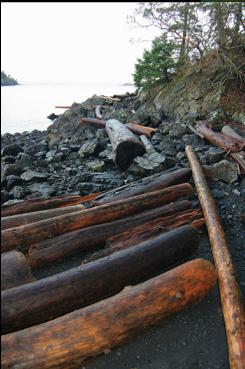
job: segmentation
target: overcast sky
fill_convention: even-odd
[[[34,3],[2,3],[1,5],[1,44],[2,58],[1,69],[15,78],[21,83],[40,82],[104,82],[121,83],[132,82],[132,75],[137,57],[141,57],[144,49],[150,47],[152,39],[161,33],[156,29],[143,29],[127,23],[127,16],[133,13],[137,3],[120,3],[116,2],[108,3],[85,2],[79,3]],[[140,38],[147,42],[130,42],[131,38],[136,40]]]

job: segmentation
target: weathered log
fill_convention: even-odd
[[[98,196],[92,201],[92,205],[100,205],[115,201],[115,200],[124,199],[144,193],[154,191],[163,188],[182,183],[190,179],[191,175],[191,171],[190,168],[183,168],[175,170],[168,170],[162,173],[156,174],[139,180],[122,186],[106,192]]]
[[[95,109],[95,112],[96,118],[101,119],[103,118],[103,115],[101,113],[101,105],[97,105]]]
[[[155,150],[149,139],[144,135],[140,135],[140,139],[142,142],[144,146],[147,153],[151,153],[156,151]]]
[[[136,134],[140,135],[144,135],[150,138],[151,138],[156,131],[157,130],[151,127],[142,126],[142,125],[135,123],[126,123],[125,126],[126,127],[131,131]],[[80,124],[85,125],[92,125],[98,128],[105,128],[106,124],[106,121],[101,119],[87,118],[81,118],[80,123]]]
[[[77,195],[60,195],[62,196],[57,196],[46,200],[40,199],[26,200],[20,203],[15,204],[11,205],[5,205],[1,206],[1,215],[2,217],[14,215],[23,213],[27,213],[36,211],[40,211],[50,209],[67,206],[76,205],[81,203],[81,196]]]
[[[197,123],[195,127],[196,131],[200,134],[207,140],[213,144],[231,152],[237,152],[242,151],[245,147],[245,143],[242,143],[238,141],[233,138],[226,136],[223,134],[212,130],[212,126],[207,122],[206,121],[202,121],[202,122]]]
[[[48,219],[18,227],[6,229],[1,232],[1,252],[8,251],[17,247],[25,247],[36,242],[75,230],[87,227],[92,225],[104,223],[137,213],[160,205],[161,204],[172,202],[178,198],[185,196],[193,196],[193,190],[190,184],[185,183],[140,195],[99,206],[69,214],[62,215],[54,218]]]
[[[21,252],[15,251],[12,251],[1,254],[1,290],[12,288],[26,283],[36,281],[35,277],[32,275],[30,266],[25,256]]]
[[[2,331],[7,332],[37,324],[98,301],[119,292],[125,286],[131,284],[136,284],[153,275],[161,272],[165,268],[188,256],[197,248],[199,240],[199,234],[196,229],[188,225],[187,225],[160,235],[150,240],[143,242],[128,249],[117,252],[112,255],[103,258],[90,263],[84,264],[79,267],[68,270],[62,273],[14,288],[10,290],[3,291],[1,296],[2,306],[1,312]]]
[[[4,217],[1,220],[1,229],[3,230],[9,228],[17,227],[23,225],[33,223],[38,221],[52,218],[61,215],[71,213],[85,209],[85,206],[81,205],[74,205],[72,206],[66,206],[62,208],[58,208],[39,211],[35,212],[25,213],[15,215]]]
[[[187,200],[183,200],[149,210],[144,211],[138,214],[128,217],[110,222],[81,229],[81,230],[70,232],[60,236],[37,243],[31,246],[29,250],[29,262],[33,270],[49,264],[79,251],[90,252],[99,247],[104,247],[108,238],[116,234],[132,228],[147,221],[172,214],[174,214],[191,208],[191,202]]]
[[[222,127],[222,130],[221,130],[224,135],[229,137],[235,140],[235,141],[242,142],[240,143],[244,145],[245,148],[245,138],[240,135],[229,125],[226,125]]]
[[[145,241],[155,237],[160,234],[187,224],[189,224],[196,220],[200,219],[202,217],[202,213],[200,210],[193,209],[164,217],[160,217],[154,220],[144,223],[122,233],[116,234],[108,239],[106,243],[107,247],[95,253],[86,259],[86,262],[90,262],[97,259],[113,254],[115,252],[128,248]],[[194,228],[199,228],[196,224]],[[203,224],[199,224],[200,227]]]
[[[129,166],[133,159],[137,156],[143,155],[145,152],[145,148],[141,141],[122,123],[115,119],[111,119],[106,122],[106,130],[110,139],[112,147],[113,159],[114,163],[122,170],[124,170]]]
[[[213,199],[200,164],[191,146],[186,146],[186,153],[191,166],[194,180],[199,198],[203,211],[207,226],[211,247],[218,275],[218,279],[222,306],[226,329],[229,352],[230,365],[231,369],[240,369],[244,368],[245,358],[245,311],[241,293],[236,277],[231,255],[229,249],[228,241],[222,226],[215,203]]]
[[[242,151],[238,153],[230,153],[230,157],[238,164],[240,169],[240,173],[244,175],[245,173],[245,152],[243,151]]]
[[[13,333],[2,336],[2,369],[16,368],[29,369],[72,369],[81,368],[81,364],[88,358],[101,354],[105,351],[126,342],[144,330],[175,314],[193,304],[202,300],[216,284],[216,272],[213,266],[209,261],[202,259],[195,259],[179,266],[169,271],[138,285],[127,287],[118,294],[112,297],[82,309],[77,310],[51,321]]]

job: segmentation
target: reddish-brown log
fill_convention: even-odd
[[[8,290],[3,291],[1,295],[2,308],[1,311],[1,326],[3,332],[8,332],[26,327],[46,321],[84,306],[91,304],[118,292],[125,286],[139,283],[153,275],[160,273],[167,267],[190,255],[197,248],[199,241],[199,234],[196,229],[188,225],[165,233],[127,249],[114,253],[114,254],[49,277]]]
[[[67,206],[76,205],[81,203],[82,196],[76,195],[60,195],[62,196],[57,196],[46,200],[40,199],[26,200],[20,203],[15,204],[11,205],[3,205],[1,208],[1,215],[2,217],[14,215],[23,213],[27,213],[36,211],[40,211],[50,209]]]
[[[197,123],[195,127],[196,131],[201,134],[204,138],[215,145],[220,147],[231,152],[237,152],[242,151],[245,147],[245,143],[238,141],[233,138],[226,136],[223,134],[212,130],[212,126],[207,122],[206,121],[202,121],[202,122]]]
[[[6,229],[1,232],[1,252],[8,251],[17,247],[18,246],[24,246],[25,247],[36,242],[75,230],[87,227],[93,225],[111,221],[149,209],[175,200],[180,197],[193,195],[193,190],[190,184],[185,183],[140,195],[132,197],[128,199],[120,200],[107,204],[80,211],[75,213],[67,214],[53,218],[18,227]]]
[[[35,277],[32,275],[30,266],[26,258],[23,253],[16,251],[12,251],[1,254],[1,290],[12,288],[26,283],[36,281]]]
[[[2,336],[2,369],[16,368],[29,369],[72,369],[81,368],[82,364],[87,358],[99,355],[105,351],[126,342],[144,330],[156,324],[174,314],[203,299],[215,285],[217,279],[215,269],[209,261],[202,259],[196,259],[181,265],[167,272],[138,285],[127,287],[120,293],[112,297],[82,309],[77,310],[51,321],[13,333]]]
[[[202,214],[200,210],[193,209],[189,210],[165,217],[160,217],[157,219],[142,224],[124,232],[111,237],[107,241],[107,247],[100,251],[95,253],[91,257],[86,258],[86,262],[90,262],[97,259],[113,254],[115,252],[128,248],[152,238],[157,236],[158,234],[166,232],[172,229],[175,229],[186,224],[189,224],[196,220],[201,218]],[[194,228],[198,228],[196,224]]]
[[[37,243],[31,246],[29,250],[29,261],[32,269],[36,269],[73,254],[79,251],[90,252],[99,247],[104,247],[107,239],[116,234],[132,228],[147,221],[148,221],[164,216],[177,213],[191,208],[191,202],[187,200],[185,200],[165,205],[149,210],[144,211],[138,214],[128,217],[110,222],[81,229],[81,230],[70,232],[60,236]]]
[[[115,201],[115,200],[124,199],[144,193],[153,191],[174,185],[185,182],[189,180],[191,176],[191,172],[190,168],[182,168],[175,170],[169,170],[162,173],[156,174],[122,186],[106,192],[96,197],[92,201],[92,205],[101,205]]]
[[[191,146],[186,146],[186,153],[191,166],[194,180],[199,198],[203,211],[207,226],[211,247],[218,275],[219,286],[222,306],[226,329],[228,343],[230,364],[231,369],[244,369],[245,357],[245,311],[241,292],[236,277],[232,259],[229,249],[229,245],[224,231],[222,227],[220,218],[214,201],[210,191],[201,166]]]
[[[136,134],[140,135],[144,135],[150,138],[151,138],[156,131],[156,129],[150,127],[146,127],[135,123],[128,123],[124,125],[131,131]],[[106,122],[106,121],[101,119],[87,118],[82,118],[79,122],[83,125],[92,125],[98,128],[105,128]]]
[[[21,226],[27,224],[33,223],[38,221],[52,218],[57,216],[74,212],[85,209],[85,206],[81,205],[74,205],[72,206],[67,206],[60,208],[51,209],[40,211],[20,214],[4,217],[1,220],[1,228],[2,230],[15,227]]]

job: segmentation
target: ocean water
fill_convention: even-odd
[[[134,87],[130,85],[108,84],[82,83],[72,84],[67,83],[63,84],[31,84],[12,86],[1,86],[1,134],[7,133],[14,133],[35,130],[33,129],[44,130],[53,122],[46,117],[52,113],[59,114],[63,113],[67,109],[56,109],[55,106],[68,106],[75,102],[79,104],[94,94],[111,96],[114,94],[121,94],[134,91]]]

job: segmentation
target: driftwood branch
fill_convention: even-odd
[[[50,277],[8,290],[2,292],[1,297],[2,306],[1,313],[1,321],[2,331],[6,333],[14,330],[23,328],[46,321],[95,302],[119,292],[124,287],[128,285],[136,284],[153,275],[162,271],[168,266],[175,263],[190,254],[197,248],[199,241],[199,234],[196,229],[187,225],[160,235],[150,240],[143,242],[128,249],[117,252],[112,255]]]
[[[221,223],[215,203],[213,199],[200,164],[191,146],[186,146],[186,152],[192,171],[195,184],[206,222],[211,246],[214,259],[218,275],[219,286],[222,306],[226,329],[228,344],[230,365],[231,369],[243,369],[245,360],[245,315],[242,297],[236,277],[227,239]]]
[[[58,364],[59,369],[79,369],[87,358],[102,354],[105,350],[110,349],[127,341],[144,330],[177,313],[191,305],[200,301],[209,293],[216,283],[216,273],[212,264],[206,260],[197,259],[179,266],[167,272],[136,286],[126,288],[120,293],[110,298],[85,308],[74,311],[69,314],[48,322],[13,333],[2,336],[2,369],[15,368],[34,369],[56,369]]]

